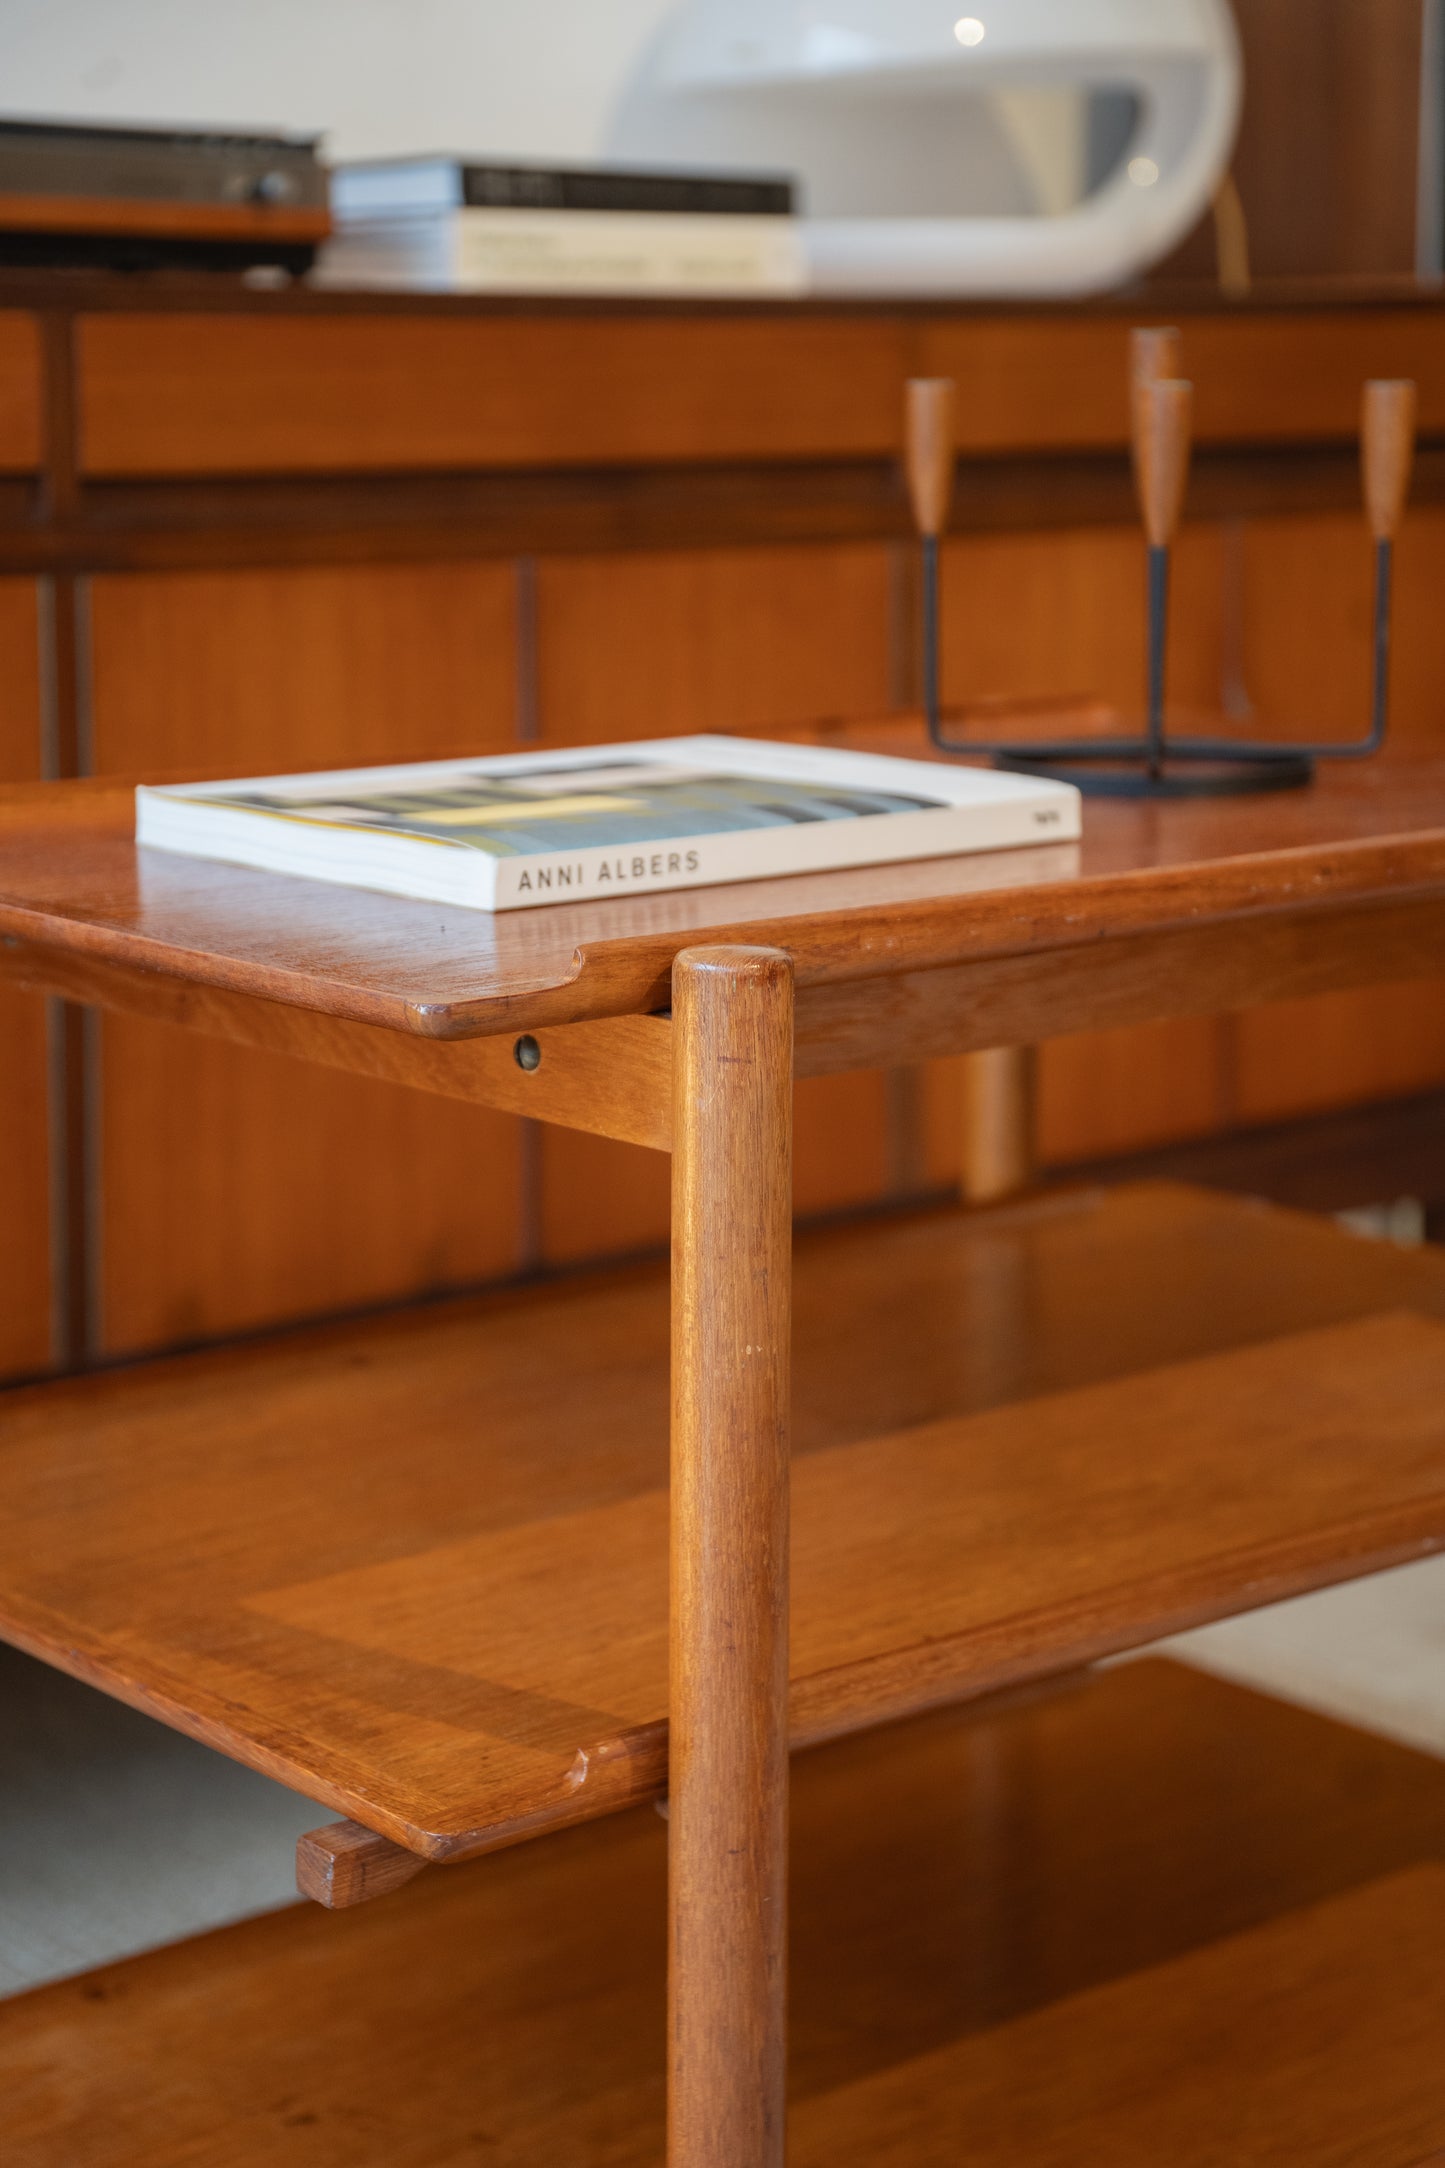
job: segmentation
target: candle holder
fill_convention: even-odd
[[[929,740],[951,757],[990,758],[999,768],[1072,782],[1087,795],[1153,799],[1226,795],[1303,787],[1313,780],[1317,761],[1365,758],[1381,750],[1388,728],[1394,542],[1408,493],[1415,433],[1416,386],[1408,380],[1372,380],[1363,389],[1361,431],[1364,504],[1375,556],[1371,727],[1359,740],[1299,742],[1169,733],[1165,710],[1171,557],[1188,479],[1193,387],[1177,375],[1178,334],[1170,329],[1136,331],[1131,348],[1131,430],[1135,479],[1147,545],[1146,722],[1143,733],[1011,743],[951,738],[944,729],[940,698],[939,551],[955,480],[954,385],[947,379],[915,379],[907,386],[906,435],[909,492],[922,555],[922,692]]]

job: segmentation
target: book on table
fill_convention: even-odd
[[[330,177],[335,236],[322,255],[322,281],[474,291],[546,291],[701,294],[798,293],[806,283],[791,181],[783,177],[530,166],[435,157],[344,163]]]
[[[719,736],[698,736],[437,762],[136,789],[136,835],[140,845],[449,904],[500,910],[1072,840],[1080,831],[1080,795],[1071,785],[968,766]]]

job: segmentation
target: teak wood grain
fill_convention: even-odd
[[[1173,542],[1182,512],[1187,482],[1191,445],[1193,386],[1185,379],[1155,379],[1135,386],[1133,412],[1136,430],[1134,452],[1142,516],[1148,542],[1155,548]]]
[[[467,319],[431,315],[275,317],[176,313],[164,322],[142,313],[83,316],[78,328],[81,470],[96,477],[207,473],[615,465],[697,457],[704,411],[707,460],[859,455],[894,444],[887,411],[904,372],[902,326],[887,316],[588,313],[584,327],[565,316],[505,312]]]
[[[1374,541],[1395,540],[1408,496],[1415,441],[1418,387],[1410,380],[1372,380],[1364,386],[1361,421],[1362,470],[1368,520]]]
[[[909,527],[895,453],[808,459],[710,461],[704,446],[677,462],[385,473],[357,470],[295,475],[195,475],[82,483],[74,510],[42,526],[30,520],[34,494],[18,474],[0,493],[0,566],[18,571],[63,570],[125,575],[268,568],[481,561],[578,552],[687,552],[694,548],[866,546],[905,539]],[[1134,505],[1124,453],[1107,449],[995,453],[970,464],[955,499],[951,533],[979,538],[1054,537],[1091,529],[1105,535],[1132,529]],[[1194,521],[1303,517],[1303,540],[1315,522],[1358,511],[1359,475],[1355,443],[1342,434],[1338,441],[1197,446],[1189,504]],[[1438,508],[1445,493],[1445,451],[1432,431],[1422,444],[1411,497],[1418,508]]]
[[[1445,2130],[1445,2076],[1435,2049],[1441,2012],[1439,1969],[1429,1945],[1445,1923],[1445,1870],[1433,1867],[1404,1875],[1030,2015],[997,2034],[976,2035],[808,2101],[794,2117],[792,2158],[800,2167],[953,2168],[966,2131],[969,2160],[980,2168],[1062,2168],[1067,2161],[1098,2160],[1129,2168],[1221,2162],[1413,2168]]]
[[[938,2057],[943,2101],[970,2131],[975,2095],[960,2101],[959,2068],[975,2058],[980,2107],[1000,2074],[1051,2044],[1038,2095],[1017,2100],[1016,2159],[1198,2168],[1411,2168],[1441,2131],[1409,2120],[1439,2101],[1437,1879],[1445,1774],[1433,1759],[1157,1660],[987,1716],[948,1712],[799,1756],[793,1779],[793,2140],[817,2151],[839,2087],[875,2084]],[[655,2164],[663,2148],[665,1832],[648,1810],[448,1874],[345,1920],[295,1908],[0,2003],[0,2089],[13,2168],[421,2168],[462,2168],[483,2152],[513,2168],[543,2160]],[[1082,2119],[1119,2042],[1139,2080],[1134,2109]],[[1198,2130],[1142,2153],[1161,2126],[1122,2128],[1204,2097]],[[896,2140],[870,2102],[843,2154]]]
[[[0,1633],[429,1857],[447,1859],[658,1794],[667,1784],[666,1286],[656,1273],[640,1273],[173,1362],[12,1396],[0,1469]],[[1445,1535],[1437,1414],[1445,1364],[1445,1284],[1437,1259],[1372,1248],[1302,1219],[1180,1192],[1153,1191],[958,1219],[948,1215],[803,1244],[796,1279],[792,1735],[795,1743],[1064,1668],[1181,1626],[1422,1552]]]
[[[914,523],[919,535],[936,540],[947,527],[956,467],[955,388],[950,379],[914,378],[905,387],[905,472]]]
[[[962,1065],[960,1187],[965,1200],[974,1204],[994,1203],[1023,1190],[1034,1176],[1037,1121],[1038,1069],[1036,1049],[1014,1044],[977,1051]]]
[[[34,318],[20,311],[0,310],[0,471],[21,473],[39,468],[42,456],[42,417],[41,352],[38,324]]]
[[[348,1910],[399,1890],[426,1869],[425,1860],[354,1822],[342,1821],[303,1835],[298,1841],[296,1859],[297,1892],[331,1911]]]
[[[1241,1122],[1269,1122],[1428,1091],[1445,1072],[1445,990],[1437,979],[1379,987],[1359,996],[1340,994],[1292,1002],[1240,1016],[1236,1026],[1235,1102]]]
[[[668,1629],[669,1955],[668,2162],[674,2168],[781,2168],[785,2157],[789,1700],[793,973],[788,957],[762,948],[686,949],[674,969],[674,1113]]]
[[[1394,760],[1330,774],[1308,791],[1162,807],[1121,804],[1090,806],[1082,842],[580,905],[491,914],[467,912],[135,848],[130,790],[107,782],[20,787],[0,792],[0,935],[437,1039],[503,1032],[666,1007],[673,959],[685,946],[779,946],[792,956],[805,1013],[810,988],[947,965],[1089,952],[1129,938],[1231,922],[1247,955],[1253,929],[1275,918],[1445,895],[1445,763]],[[1042,1000],[1033,1039],[1055,1027]],[[1160,1012],[1170,1013],[1169,986],[1160,984]]]
[[[1256,309],[1240,314],[1169,311],[1182,336],[1183,373],[1196,388],[1195,435],[1200,444],[1353,440],[1358,427],[1360,386],[1368,377],[1421,377],[1421,428],[1432,433],[1445,417],[1445,395],[1433,357],[1439,327],[1427,313],[1383,308],[1362,314]],[[1158,306],[1152,299],[1135,307],[1128,324],[1075,315],[1056,321],[1042,340],[1027,319],[935,320],[920,332],[915,373],[953,378],[957,386],[960,451],[1002,452],[1021,442],[1124,447],[1128,434],[1128,406],[1124,394],[1128,327]]]
[[[1418,260],[1420,148],[1412,130],[1397,124],[1421,95],[1425,26],[1413,0],[1376,0],[1366,17],[1348,0],[1237,0],[1232,9],[1240,34],[1247,98],[1231,168],[1247,213],[1250,264],[1256,279],[1290,273],[1335,274],[1341,284],[1393,270],[1414,274]],[[1212,278],[1217,255],[1207,216],[1186,249],[1192,271]]]
[[[83,954],[60,954],[13,940],[0,943],[0,983],[157,1021],[314,1063],[662,1150],[672,1148],[672,1026],[663,1016],[623,1016],[512,1037],[448,1042],[423,1039],[136,969],[96,963]]]
[[[50,1365],[62,1336],[52,1314],[56,1203],[51,1132],[53,1060],[50,1019],[38,1003],[6,991],[0,994],[0,1132],[5,1140],[5,1168],[0,1183],[0,1376],[38,1373]],[[31,780],[40,774],[43,755],[43,706],[40,597],[32,581],[0,580],[0,777]]]
[[[987,736],[1100,734],[1138,716],[1142,705],[1146,626],[1144,552],[1137,507],[1130,495],[1112,526],[1085,512],[1055,531],[950,533],[942,547],[943,699],[958,710],[984,696],[1011,706],[1029,700],[1057,703],[1054,716],[981,718],[971,726]],[[1229,533],[1200,510],[1197,472],[1191,483],[1192,519],[1180,530],[1171,575],[1176,599],[1169,654],[1169,694],[1175,711],[1217,711],[1226,674],[1226,618],[1235,585]],[[1356,584],[1363,595],[1368,587],[1368,546],[1359,527],[1357,462],[1352,462],[1349,526]],[[1356,635],[1340,624],[1331,641],[1337,669],[1359,652]],[[1273,567],[1261,563],[1255,573],[1254,593],[1266,591]],[[1292,714],[1315,713],[1311,700],[1295,698]],[[1227,505],[1227,515],[1240,516],[1238,500]],[[1121,488],[1129,487],[1121,459]]]
[[[382,561],[343,565],[295,562],[244,570],[99,574],[88,583],[89,761],[95,772],[113,776],[167,769],[192,779],[430,759],[514,749],[517,712],[516,576],[508,563],[454,561],[417,565]]]
[[[896,974],[861,986],[838,981],[806,989],[798,1007],[799,1067],[803,1074],[823,1075],[881,1062],[903,1047],[917,1058],[1017,1045],[1038,1038],[1240,1012],[1239,1029],[1247,1032],[1258,1011],[1267,1034],[1290,1014],[1286,1004],[1351,988],[1385,991],[1401,981],[1419,983],[1436,972],[1445,950],[1445,897],[1280,913],[1241,926],[1237,921],[1198,924],[1075,948]]]
[[[870,541],[907,532],[896,435],[898,389],[907,375],[936,367],[959,379],[978,431],[954,517],[959,528],[1024,530],[1130,520],[1119,389],[1135,300],[1021,312],[930,307],[576,304],[306,291],[240,294],[229,282],[52,276],[0,280],[25,333],[44,320],[54,382],[50,488],[15,487],[0,508],[0,561],[25,571],[329,564],[728,544]],[[1193,506],[1204,517],[1329,511],[1358,501],[1351,406],[1363,377],[1384,370],[1438,382],[1445,316],[1426,293],[1379,286],[1280,292],[1225,310],[1203,288],[1178,296],[1192,374],[1211,376]],[[88,474],[72,417],[95,391],[123,474]],[[69,355],[94,325],[104,364],[71,400]],[[1445,457],[1427,442],[1416,498],[1439,501]],[[769,348],[800,385],[827,391],[780,395]],[[421,367],[434,396],[420,410],[413,390]],[[132,326],[113,353],[105,326]],[[130,475],[128,461],[159,461],[152,473]],[[740,436],[770,449],[739,457]],[[484,412],[477,384],[499,396]]]
[[[1039,318],[1019,313],[873,310],[534,308],[451,309],[81,311],[77,326],[82,474],[102,478],[627,465],[685,460],[896,457],[902,446],[898,391],[907,376],[951,377],[957,382],[961,453],[1123,448],[1128,434],[1122,386],[1130,316],[1105,310]],[[1200,441],[1311,443],[1354,439],[1361,381],[1382,374],[1420,379],[1426,431],[1445,424],[1438,310],[1384,307],[1191,313],[1181,317],[1188,370],[1200,387]]]
[[[512,1272],[529,1259],[521,1138],[513,1122],[421,1100],[407,1087],[226,1043],[132,1013],[104,1015],[93,1037],[89,1089],[89,1351],[93,1358],[264,1327],[301,1315],[358,1309]],[[86,746],[90,766],[108,775],[161,766],[190,776],[260,774],[510,749],[516,708],[515,578],[510,565],[450,564],[271,567],[263,571],[94,577],[82,595]]]
[[[887,711],[893,689],[897,583],[887,544],[877,541],[848,547],[644,550],[545,556],[536,565],[536,727],[543,741],[566,744],[714,731],[726,734],[789,731],[823,717]],[[646,656],[644,697],[639,680],[638,657]]]

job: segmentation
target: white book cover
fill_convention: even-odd
[[[338,165],[329,170],[329,197],[333,218],[341,224],[374,218],[403,217],[460,207],[464,199],[464,162],[453,157],[440,156]]]
[[[672,295],[797,294],[806,286],[806,268],[796,222],[783,216],[757,215],[490,209],[467,207],[429,215],[352,223],[324,246],[319,267],[320,282],[431,287],[446,291],[622,293]]]
[[[397,766],[136,789],[136,835],[143,846],[453,905],[502,910],[1064,841],[1080,834],[1080,796],[1072,785],[967,766],[717,736],[697,736]]]

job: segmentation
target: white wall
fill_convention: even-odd
[[[586,158],[599,148],[611,100],[672,0],[0,0],[0,115],[326,130],[332,157],[436,150]]]
[[[584,161],[603,151],[617,94],[675,0],[0,0],[0,115],[322,132],[330,159],[438,150]],[[1083,107],[1075,94],[1018,92],[977,114],[961,138],[957,186],[979,195],[972,208],[988,210],[1060,209],[1075,199],[1082,183]],[[781,153],[764,163],[792,165]]]

